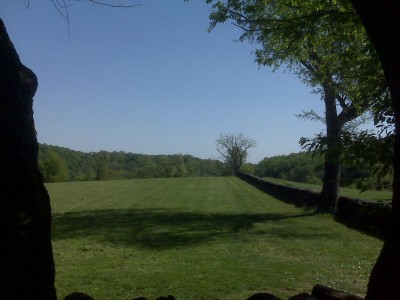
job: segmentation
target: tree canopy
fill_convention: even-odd
[[[256,60],[259,64],[271,67],[275,70],[282,66],[296,73],[302,81],[312,87],[315,92],[320,94],[325,103],[326,134],[320,141],[325,143],[313,148],[316,143],[314,139],[308,147],[314,150],[324,147],[325,163],[324,182],[318,207],[322,211],[330,211],[335,209],[340,181],[340,162],[342,151],[342,131],[345,124],[353,120],[371,108],[372,103],[381,102],[388,96],[384,75],[377,56],[359,19],[350,2],[342,1],[280,1],[266,0],[247,1],[229,0],[224,2],[208,0],[207,3],[213,3],[214,10],[210,16],[211,21],[210,28],[229,19],[243,31],[239,41],[249,41],[257,44],[258,48],[255,52]]]

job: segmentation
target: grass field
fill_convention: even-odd
[[[364,199],[369,200],[381,200],[388,201],[392,200],[392,191],[386,190],[379,191],[373,190],[369,190],[361,192],[355,188],[349,187],[341,187],[339,191],[341,196],[345,196],[347,197]],[[265,180],[271,182],[287,186],[296,187],[314,191],[320,192],[322,187],[321,185],[305,183],[295,182],[282,179],[273,178],[269,177],[266,177]]]
[[[89,293],[98,300],[107,299],[131,299],[142,295],[152,300],[158,296],[172,294],[179,300],[194,299],[245,299],[255,292],[267,291],[285,299],[289,296],[305,291],[310,292],[314,284],[320,283],[361,295],[365,294],[369,273],[380,250],[382,242],[334,222],[330,216],[316,215],[276,200],[234,177],[220,178],[151,179],[143,180],[63,183],[46,185],[52,198],[53,220],[53,243],[56,266],[56,285],[60,299],[75,290]]]

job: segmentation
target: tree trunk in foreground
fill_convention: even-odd
[[[361,19],[369,35],[371,41],[378,53],[390,90],[395,118],[395,145],[393,185],[392,212],[391,226],[378,259],[373,269],[370,277],[366,299],[371,300],[385,299],[386,300],[396,300],[400,299],[400,18],[400,0],[350,0]]]
[[[11,299],[15,300],[32,299],[56,299],[54,280],[55,271],[51,243],[51,212],[49,196],[43,184],[37,163],[38,145],[34,126],[32,105],[37,86],[37,79],[34,73],[22,64],[6,31],[3,21],[0,18],[0,193],[0,299]]]
[[[319,201],[317,205],[317,211],[323,213],[334,213],[336,208],[339,190],[340,174],[340,168],[341,140],[340,136],[341,128],[340,122],[337,114],[335,93],[334,95],[334,89],[330,88],[328,84],[323,85],[324,91],[324,98],[326,114],[327,142],[327,147],[325,155],[323,185]]]

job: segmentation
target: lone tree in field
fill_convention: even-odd
[[[233,174],[239,172],[240,168],[246,160],[248,153],[247,151],[248,149],[256,146],[256,142],[252,139],[245,137],[242,133],[238,135],[228,134],[222,135],[216,140],[217,146],[217,150],[223,157],[225,161],[229,166]]]

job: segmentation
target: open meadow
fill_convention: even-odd
[[[197,299],[245,299],[256,292],[267,291],[285,299],[300,292],[310,292],[313,286],[318,283],[361,295],[365,294],[369,274],[382,246],[382,241],[346,227],[334,221],[331,216],[314,214],[277,200],[235,177],[210,177],[204,178],[153,179],[114,181],[55,183],[46,185],[51,196],[53,216],[53,246],[56,265],[56,287],[60,298],[74,291],[86,292],[96,299],[126,300],[141,296],[154,299],[158,296],[174,295],[178,300]]]

